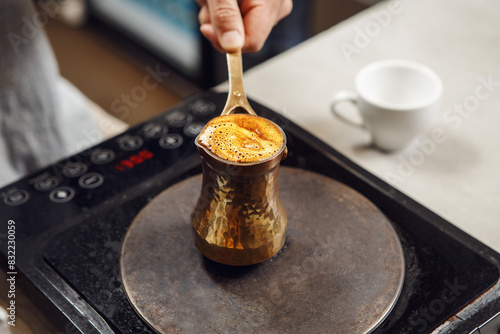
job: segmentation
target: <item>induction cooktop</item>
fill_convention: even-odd
[[[29,175],[18,181],[0,189],[0,242],[2,269],[15,278],[18,289],[24,288],[62,330],[86,333],[154,333],[153,329],[140,317],[127,298],[120,277],[120,254],[124,238],[137,213],[166,189],[201,172],[201,162],[194,144],[194,139],[208,120],[218,115],[224,106],[227,94],[209,91],[193,96],[145,123],[136,126],[117,136]],[[389,221],[397,234],[404,253],[404,279],[399,297],[392,310],[382,323],[370,332],[377,333],[497,333],[499,324],[495,316],[500,311],[499,254],[356,164],[285,117],[258,103],[250,100],[256,113],[273,121],[283,128],[287,136],[288,156],[281,165],[320,174],[353,189],[375,205]],[[172,332],[180,332],[182,328],[172,328]]]

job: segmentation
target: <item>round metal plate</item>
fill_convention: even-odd
[[[303,170],[280,167],[280,196],[288,214],[287,240],[283,249],[274,257],[260,264],[244,267],[232,267],[219,264],[202,257],[193,244],[190,217],[201,187],[201,175],[190,178],[169,188],[158,196],[140,212],[131,225],[123,244],[121,260],[121,273],[124,289],[131,303],[140,316],[157,332],[218,333],[240,332],[281,333],[368,333],[378,326],[392,309],[401,291],[404,274],[404,258],[399,240],[389,221],[372,203],[351,188],[324,176]]]

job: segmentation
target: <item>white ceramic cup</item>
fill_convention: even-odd
[[[437,74],[423,65],[414,62],[403,60],[390,59],[372,63],[360,70],[355,79],[355,92],[349,91],[340,91],[335,94],[331,107],[334,114],[340,119],[354,125],[366,128],[371,133],[373,146],[385,151],[392,151],[401,149],[407,146],[427,128],[437,110],[442,90],[442,82]],[[341,113],[338,107],[339,103],[347,101],[355,104],[362,118],[362,122],[358,123]]]

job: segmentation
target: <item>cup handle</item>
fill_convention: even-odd
[[[336,93],[333,98],[332,102],[330,106],[332,112],[336,117],[345,122],[353,126],[361,128],[365,128],[365,125],[363,121],[356,121],[346,116],[342,113],[337,110],[337,104],[344,102],[349,102],[357,106],[357,96],[353,91],[343,90]],[[357,112],[359,113],[359,109]]]

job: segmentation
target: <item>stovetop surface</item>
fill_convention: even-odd
[[[153,333],[129,305],[121,284],[119,270],[120,249],[128,227],[138,212],[159,193],[176,182],[201,172],[201,164],[193,142],[201,127],[224,106],[226,94],[208,92],[189,99],[161,115],[95,147],[58,163],[0,190],[3,201],[0,215],[2,223],[11,219],[16,222],[17,243],[19,252],[17,266],[35,286],[42,290],[46,283],[38,272],[52,270],[67,284],[102,317],[110,328],[119,333]],[[387,319],[374,333],[425,333],[440,325],[496,283],[499,279],[498,254],[488,248],[358,166],[287,119],[255,102],[251,102],[257,113],[278,123],[286,132],[289,155],[281,164],[313,171],[328,176],[353,188],[369,199],[389,218],[400,238],[405,257],[405,280],[398,302]],[[53,297],[54,289],[49,289],[43,293],[53,302],[61,298]],[[7,254],[5,241],[0,239],[2,253]],[[63,295],[65,289],[58,287],[57,292]],[[71,318],[72,310],[62,311]]]

